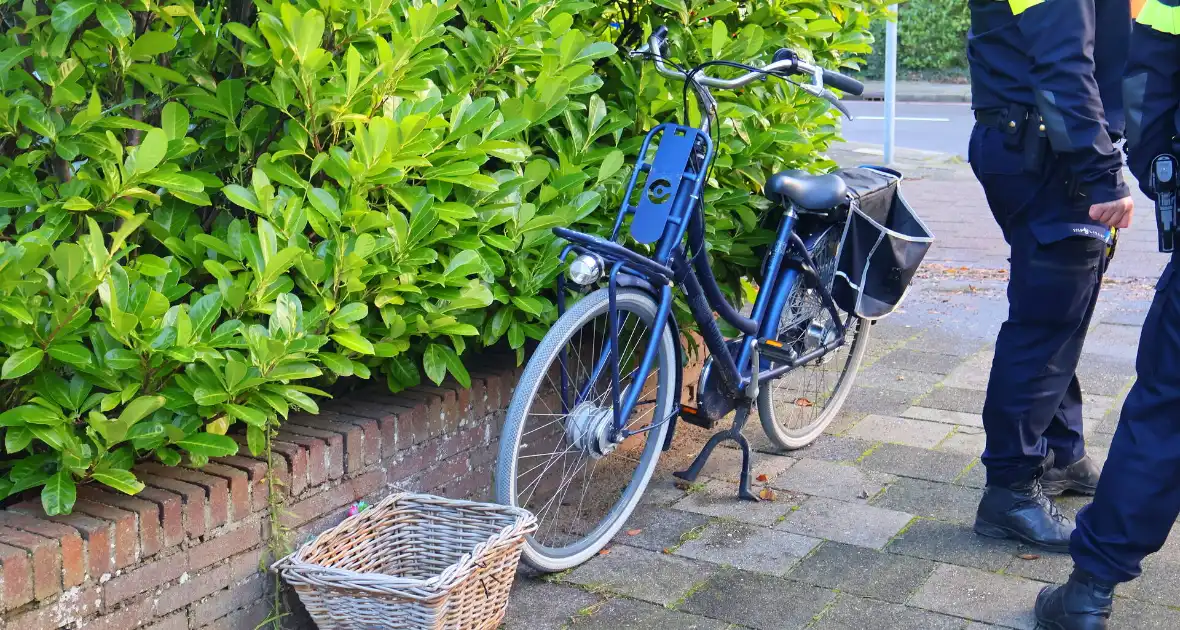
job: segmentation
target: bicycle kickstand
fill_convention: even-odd
[[[711,437],[687,470],[673,473],[675,477],[691,483],[695,481],[704,467],[715,448],[722,442],[726,440],[732,440],[738,444],[742,452],[742,463],[738,493],[740,499],[756,502],[760,501],[759,497],[750,490],[751,448],[742,431],[749,417],[751,406],[748,402],[744,402],[737,407],[732,425],[729,429],[718,432]]]

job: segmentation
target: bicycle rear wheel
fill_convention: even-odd
[[[758,406],[760,420],[767,435],[778,448],[789,450],[804,447],[818,438],[838,414],[852,388],[868,345],[871,322],[853,316],[845,329],[845,344],[810,363],[803,365],[764,385],[759,391]],[[835,334],[835,324],[816,289],[800,274],[780,320],[778,341],[802,353],[825,343]],[[830,291],[835,272],[837,251],[840,232],[832,227],[817,241],[810,251],[820,280]]]
[[[620,400],[633,387],[641,387],[637,406],[624,425],[630,430],[656,425],[615,445],[608,437],[613,420],[611,370],[605,359],[609,340],[607,291],[603,289],[586,296],[555,323],[527,364],[511,403],[501,435],[495,482],[496,501],[530,510],[538,519],[538,530],[525,542],[522,557],[531,566],[546,573],[565,570],[586,561],[605,546],[620,529],[640,499],[656,467],[674,406],[676,377],[675,342],[669,326],[658,332],[660,337],[649,377],[638,383],[638,367],[651,336],[658,304],[645,292],[624,289],[618,292]],[[562,352],[568,392],[564,406],[561,399]]]

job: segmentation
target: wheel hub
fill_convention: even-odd
[[[834,319],[827,316],[826,321],[822,321],[813,320],[808,326],[803,339],[804,345],[804,353],[809,352],[822,347],[832,342],[836,339],[837,331]],[[816,364],[824,364],[831,360],[833,354],[829,352],[816,360]]]
[[[599,459],[613,452],[617,445],[611,438],[613,426],[613,413],[610,407],[601,407],[589,402],[585,402],[578,405],[568,416],[565,427],[567,439],[574,446],[595,459]]]

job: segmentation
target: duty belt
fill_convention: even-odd
[[[996,128],[1005,134],[1004,146],[1014,151],[1022,151],[1024,158],[1024,171],[1030,173],[1042,173],[1048,146],[1045,123],[1034,107],[1012,104],[1005,108],[983,109],[974,111],[976,121],[980,124]]]

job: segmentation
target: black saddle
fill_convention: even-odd
[[[789,170],[774,174],[767,181],[764,189],[766,198],[777,203],[793,202],[798,207],[806,210],[821,211],[829,210],[842,205],[847,201],[848,187],[843,179],[833,174],[813,175],[797,170]]]

